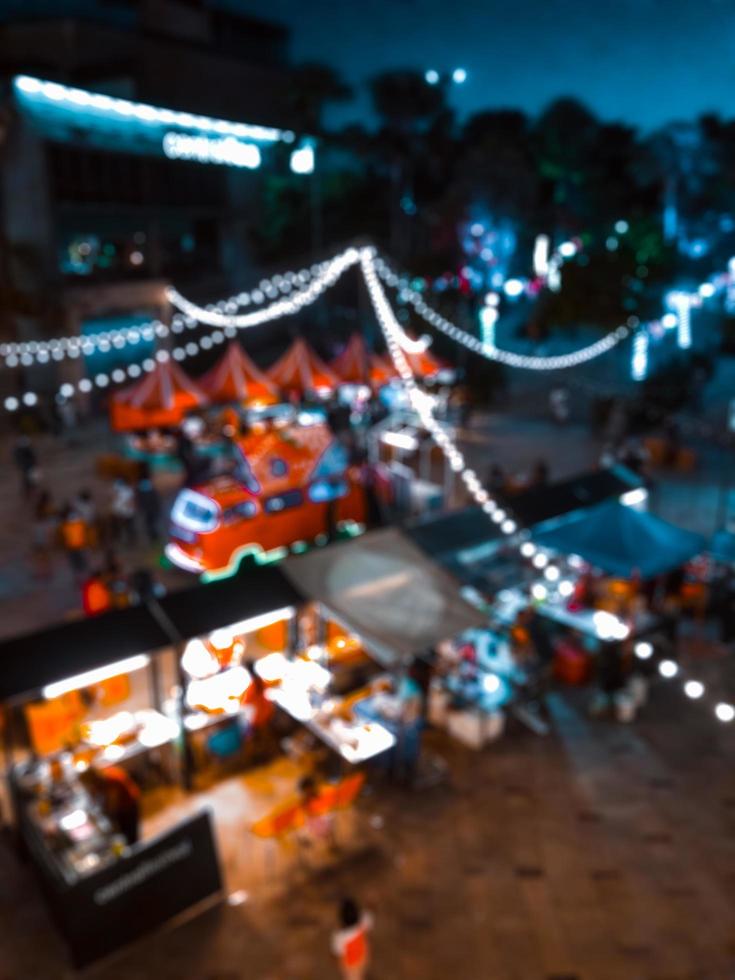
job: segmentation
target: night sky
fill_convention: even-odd
[[[581,98],[604,118],[624,119],[645,128],[715,110],[726,116],[735,116],[735,2],[729,0],[499,0],[334,0],[218,0],[264,17],[278,20],[293,28],[292,53],[295,61],[318,60],[333,63],[352,85],[382,69],[413,65],[447,70],[462,64],[470,74],[464,87],[453,86],[452,102],[463,113],[486,107],[517,106],[534,113],[557,95],[571,94]],[[363,95],[362,102],[340,110],[330,122],[365,116],[367,100]]]

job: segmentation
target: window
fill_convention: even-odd
[[[240,520],[253,518],[257,512],[257,507],[255,503],[251,501],[244,501],[227,508],[223,512],[223,523],[230,524]]]
[[[348,466],[348,456],[346,448],[340,443],[335,441],[329,445],[320,458],[313,472],[314,479],[322,479],[342,475]]]
[[[215,502],[203,495],[190,490],[184,490],[179,494],[174,503],[171,514],[172,522],[186,529],[200,533],[213,530],[217,527],[218,508]]]
[[[318,503],[331,501],[346,496],[348,492],[348,487],[345,481],[338,480],[320,480],[311,485],[308,492],[310,500]]]
[[[303,502],[303,493],[299,490],[291,490],[279,495],[272,496],[265,501],[264,508],[267,513],[276,513],[286,509],[298,506]]]

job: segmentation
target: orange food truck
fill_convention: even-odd
[[[279,556],[281,550],[293,546],[302,547],[342,526],[360,524],[365,520],[365,499],[358,468],[350,467],[346,448],[337,441],[323,422],[308,425],[289,424],[250,434],[237,441],[238,460],[232,473],[180,491],[171,510],[167,558],[180,568],[212,578],[235,571],[242,559],[249,555],[260,559]]]

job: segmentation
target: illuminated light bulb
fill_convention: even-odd
[[[577,252],[577,246],[573,242],[564,242],[559,246],[558,251],[561,256],[565,258],[569,258],[574,256]]]
[[[508,519],[502,522],[501,526],[501,530],[506,534],[510,534],[514,533],[517,529],[517,524],[513,521]]]
[[[722,702],[717,704],[715,709],[715,713],[718,719],[723,722],[731,722],[735,717],[735,708],[730,704]]]
[[[141,367],[136,364],[132,364],[128,366],[127,371],[128,376],[132,378],[136,378],[140,376],[142,372]]]
[[[525,286],[522,280],[516,279],[508,279],[504,284],[503,289],[506,295],[510,298],[516,298],[523,294]]]
[[[544,575],[547,580],[551,582],[559,581],[560,575],[560,571],[557,566],[549,565],[544,571]]]
[[[521,545],[520,550],[522,556],[528,558],[533,557],[536,552],[536,547],[531,541],[526,541]]]
[[[558,586],[558,590],[560,595],[565,598],[569,597],[573,594],[574,590],[574,583],[569,580],[561,580]]]
[[[69,398],[73,396],[75,390],[73,385],[69,383],[65,383],[60,386],[59,393],[63,398]]]
[[[82,378],[78,383],[78,390],[84,393],[88,393],[92,391],[93,385],[90,379],[86,378]]]
[[[118,368],[118,369],[113,370],[111,377],[115,383],[120,383],[125,381],[126,376],[123,370]]]
[[[694,680],[688,680],[684,686],[684,693],[690,698],[697,699],[703,696],[704,692],[704,686],[701,682]]]
[[[22,396],[22,400],[25,405],[29,407],[32,407],[36,405],[38,401],[38,396],[33,392],[27,392]]]
[[[651,658],[654,652],[654,649],[651,643],[644,641],[640,641],[635,644],[634,649],[635,656],[642,660],[646,660]]]
[[[186,646],[181,662],[182,667],[190,677],[200,680],[211,676],[219,671],[219,663],[216,658],[200,639],[193,639]]]
[[[209,637],[209,641],[216,650],[227,650],[232,647],[235,641],[235,637],[232,631],[226,628],[221,628],[212,632]]]
[[[698,292],[701,297],[705,299],[710,298],[714,296],[716,291],[715,286],[711,283],[703,283],[698,287]]]
[[[668,679],[673,678],[678,672],[678,665],[672,660],[667,659],[661,661],[658,666],[659,673],[664,677]]]
[[[619,220],[614,224],[614,229],[616,233],[621,235],[626,233],[629,229],[629,225],[627,221],[623,220]]]
[[[95,384],[99,387],[106,387],[109,383],[109,379],[107,375],[102,373],[95,376]]]
[[[531,589],[531,594],[533,598],[539,601],[543,601],[547,598],[548,594],[547,588],[541,583],[534,583]]]
[[[500,687],[500,680],[497,675],[491,673],[486,675],[483,679],[482,684],[484,690],[488,693],[495,693]]]
[[[164,350],[161,350],[156,353],[155,358],[159,363],[163,363],[167,362],[170,358],[168,351]]]
[[[457,84],[463,84],[467,79],[467,70],[461,67],[459,67],[454,69],[452,73],[452,81]]]
[[[532,561],[533,564],[536,568],[541,569],[545,568],[549,561],[548,556],[542,552],[538,552],[533,556]]]
[[[147,372],[153,371],[155,367],[155,362],[152,358],[148,358],[143,361],[142,366],[143,370]]]
[[[424,78],[426,82],[431,85],[437,85],[440,79],[439,73],[435,69],[430,69],[425,72]]]
[[[11,412],[16,411],[19,407],[19,400],[15,397],[11,396],[4,399],[4,406],[7,411]]]

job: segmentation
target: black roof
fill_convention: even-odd
[[[521,525],[531,527],[547,520],[589,507],[630,490],[645,486],[643,478],[624,467],[619,465],[608,469],[602,469],[578,475],[568,479],[505,496],[503,502]]]
[[[438,559],[455,554],[459,551],[497,540],[502,537],[498,527],[482,510],[479,506],[469,506],[456,511],[434,515],[430,514],[404,524],[404,532],[423,550],[431,556]]]
[[[161,607],[181,638],[185,640],[208,633],[218,628],[229,626],[252,617],[268,613],[284,607],[302,604],[304,600],[277,565],[242,569],[237,575],[220,581],[168,594],[160,602]]]
[[[170,639],[145,607],[133,607],[63,624],[32,633],[25,634],[0,643],[0,701],[37,690],[48,684],[145,652],[169,645]]]
[[[169,594],[159,604],[174,631],[145,606],[137,606],[63,624],[0,642],[0,701],[37,691],[49,684],[142,653],[152,652],[169,646],[178,638],[186,640],[283,607],[301,603],[303,599],[277,567],[247,567],[231,578]]]

